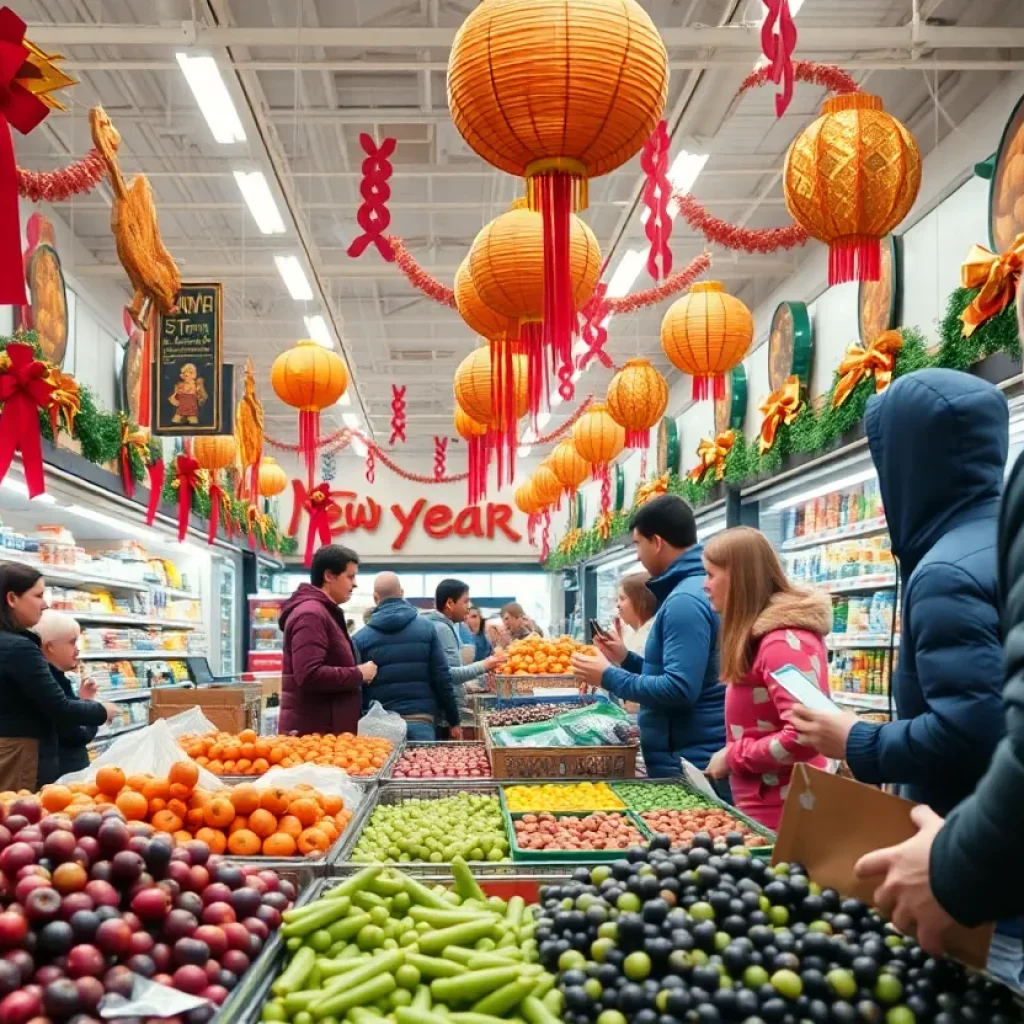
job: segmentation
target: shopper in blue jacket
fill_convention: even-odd
[[[435,627],[404,599],[399,577],[391,572],[378,574],[374,582],[374,598],[377,605],[366,626],[355,634],[354,641],[363,660],[372,660],[377,666],[376,678],[364,687],[364,708],[374,701],[407,720],[409,741],[422,742],[436,740],[436,727],[442,716],[451,726],[459,725],[459,715],[445,653]]]
[[[652,577],[647,584],[658,605],[643,657],[629,651],[614,628],[609,628],[608,638],[594,637],[600,652],[597,656],[576,655],[573,668],[589,683],[601,686],[620,699],[638,703],[642,750],[649,778],[680,776],[682,757],[703,770],[714,753],[725,744],[724,711],[725,688],[719,681],[718,639],[719,621],[703,589],[705,573],[692,510],[681,498],[665,494],[646,503],[634,515],[630,524],[640,560]]]

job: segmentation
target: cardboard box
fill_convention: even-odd
[[[204,687],[196,689],[155,689],[151,695],[149,718],[151,725],[156,719],[172,717],[192,707],[198,706],[206,717],[220,730],[236,734],[245,729],[250,729],[260,732],[261,688],[259,684],[234,687]]]
[[[915,804],[867,785],[799,764],[795,767],[771,863],[795,861],[803,865],[812,879],[823,887],[836,889],[844,896],[859,899],[870,905],[881,878],[857,879],[853,867],[861,856],[874,850],[897,845],[914,836],[917,830],[909,815]],[[957,926],[946,946],[952,954],[967,964],[979,968],[985,968],[994,925],[988,925],[973,929]]]

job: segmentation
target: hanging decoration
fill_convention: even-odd
[[[695,257],[685,268],[675,272],[659,284],[647,289],[621,297],[606,300],[608,313],[615,314],[631,314],[659,303],[691,286],[694,281],[712,266],[712,258],[710,253],[704,252]]]
[[[397,442],[406,443],[406,437],[406,385],[400,385],[392,384],[392,399],[391,406],[392,414],[390,426],[391,430],[389,441],[389,445],[394,446]]]
[[[534,492],[533,481],[532,477],[514,490],[513,502],[520,511],[527,515],[527,535],[528,543],[532,546],[536,546],[536,529],[542,507]]]
[[[509,330],[509,323],[507,318],[498,314],[483,302],[477,290],[470,271],[469,258],[468,253],[456,272],[454,280],[454,295],[457,309],[464,322],[478,335],[487,341],[504,341]]]
[[[399,269],[414,288],[440,304],[456,308],[455,291],[440,282],[418,264],[401,239],[395,236],[386,236],[386,241],[394,256],[394,260]]]
[[[656,425],[664,414],[668,404],[669,388],[665,377],[644,358],[634,358],[627,361],[624,367],[614,376],[609,384],[606,397],[608,412],[615,421],[626,429],[626,447],[631,449],[648,448],[650,429]]]
[[[55,440],[61,426],[70,435],[74,434],[75,420],[81,408],[81,393],[79,385],[74,376],[64,373],[55,366],[50,365],[47,379],[52,388],[49,409],[52,434]]]
[[[260,462],[258,474],[258,492],[261,497],[268,499],[278,496],[285,490],[288,484],[288,475],[272,456],[264,456]]]
[[[236,407],[234,431],[240,466],[236,490],[239,497],[255,496],[259,487],[259,476],[264,440],[264,414],[262,404],[257,392],[254,363],[251,356],[247,358],[244,374],[243,396]]]
[[[192,503],[193,493],[199,489],[201,484],[200,469],[199,462],[187,450],[177,455],[175,462],[176,477],[174,485],[178,492],[177,540],[183,542],[187,534]]]
[[[365,460],[364,470],[365,478],[368,484],[373,484],[375,481],[375,460],[373,450],[368,448]]]
[[[550,554],[550,538],[551,512],[547,508],[542,514],[542,525],[541,546],[539,556],[540,563],[546,562]]]
[[[608,477],[608,466],[621,452],[625,446],[625,429],[610,416],[605,405],[600,403],[594,403],[586,414],[579,419],[572,431],[572,442],[579,456],[590,465],[593,476],[604,483]]]
[[[726,293],[721,282],[710,281],[695,283],[688,294],[674,303],[665,314],[661,327],[661,344],[666,355],[675,367],[693,377],[692,398],[699,400],[712,396],[717,399],[724,395],[724,375],[743,360],[753,338],[753,320],[749,309],[738,299]]]
[[[874,376],[876,394],[883,392],[891,382],[897,355],[903,346],[903,339],[898,330],[888,330],[877,336],[869,345],[855,344],[850,345],[838,369],[839,378],[833,390],[830,407],[837,408],[845,402],[854,389],[865,376]]]
[[[467,501],[469,505],[474,505],[486,496],[490,452],[485,440],[488,430],[487,426],[475,420],[457,403],[454,414],[454,428],[457,434],[466,441],[468,453],[467,457],[468,483]]]
[[[960,316],[963,326],[963,337],[970,337],[980,325],[1006,308],[1013,300],[1024,265],[1024,233],[1018,235],[1008,249],[999,256],[984,247],[976,244],[972,246],[961,269],[961,283],[964,288],[980,289]]]
[[[164,487],[166,475],[166,466],[162,458],[158,458],[150,464],[148,472],[149,484],[149,498],[146,516],[146,525],[152,526],[156,517]]]
[[[781,388],[771,393],[759,410],[763,417],[759,438],[759,449],[762,455],[773,446],[780,425],[792,425],[802,409],[804,404],[801,398],[801,383],[798,375],[791,375]]]
[[[225,521],[230,521],[228,497],[220,482],[220,473],[235,463],[237,452],[235,437],[229,435],[218,435],[199,436],[193,439],[192,454],[199,469],[205,470],[209,475],[209,494],[211,509],[207,536],[208,544],[212,545],[218,532],[222,507],[225,511]]]
[[[448,439],[446,436],[434,436],[434,476],[435,480],[441,480],[446,474],[446,466]]]
[[[388,182],[393,172],[393,168],[389,160],[396,148],[397,138],[387,136],[378,147],[372,135],[361,133],[359,137],[360,144],[367,157],[362,161],[360,191],[363,201],[357,212],[357,222],[364,232],[355,239],[347,249],[347,256],[358,258],[370,244],[374,245],[382,257],[388,262],[395,261],[395,255],[384,234],[390,223],[390,213],[386,205],[392,194]]]
[[[72,197],[90,193],[98,186],[107,169],[102,154],[94,146],[86,156],[62,168],[48,171],[34,171],[17,168],[19,195],[35,203],[64,201]]]
[[[559,482],[563,491],[572,498],[590,475],[590,464],[581,457],[571,439],[566,439],[559,442],[545,461],[552,472]]]
[[[793,217],[811,235],[829,246],[829,285],[855,280],[878,281],[880,272],[880,240],[897,226],[909,212],[921,184],[921,159],[915,139],[901,122],[884,111],[880,97],[858,92],[826,98],[821,115],[792,142],[786,157],[783,180],[787,208]]]
[[[648,214],[644,227],[649,246],[646,268],[652,280],[657,281],[671,273],[673,259],[670,244],[673,220],[669,213],[672,188],[668,176],[670,141],[666,120],[661,120],[652,134],[644,145],[641,157],[641,167],[645,175],[645,183],[641,199]]]
[[[562,483],[549,466],[543,463],[531,474],[532,488],[532,493],[538,504],[545,509],[558,504],[563,488]]]
[[[45,488],[38,409],[49,409],[54,389],[46,363],[35,358],[32,345],[24,342],[11,342],[0,354],[0,472],[0,482],[5,478],[15,454],[20,451],[26,486],[30,498],[43,493]]]
[[[151,186],[145,175],[137,175],[130,184],[126,183],[116,156],[121,143],[121,136],[101,106],[90,109],[89,119],[93,141],[105,161],[112,192],[111,226],[119,259],[129,278],[134,291],[127,309],[134,322],[143,332],[148,328],[154,304],[162,315],[167,316],[175,310],[176,298],[181,288],[181,278],[178,267],[162,243]]]
[[[688,474],[690,480],[696,483],[702,482],[708,473],[713,473],[716,481],[721,481],[724,477],[726,458],[736,442],[736,433],[732,430],[727,430],[712,438],[702,438],[697,448],[696,453],[700,461]]]
[[[775,107],[777,119],[785,114],[792,99],[794,82],[794,69],[792,56],[797,40],[797,29],[790,10],[790,0],[763,0],[767,11],[761,26],[761,42],[763,55],[767,62],[771,81],[782,86],[782,91],[775,94]]]
[[[607,323],[610,318],[610,308],[607,298],[608,283],[600,281],[590,299],[581,311],[582,326],[581,337],[587,348],[578,359],[578,368],[584,372],[595,357],[605,368],[612,368],[614,362],[604,349],[608,339]]]
[[[133,428],[128,418],[121,414],[120,419],[120,438],[119,465],[121,478],[125,493],[128,498],[134,498],[135,492],[135,478],[132,466],[132,453],[133,450],[144,466],[148,461],[150,438],[148,429],[140,427]]]
[[[339,400],[348,386],[348,376],[344,361],[335,351],[326,349],[311,339],[304,339],[275,359],[271,371],[271,384],[280,401],[299,410],[299,451],[305,462],[307,473],[307,484],[311,489],[319,443],[320,412]]]
[[[314,550],[319,546],[323,546],[331,543],[331,512],[339,507],[332,500],[329,484],[322,483],[314,488],[310,488],[303,505],[308,515],[307,535],[304,556],[304,566],[311,566]]]
[[[634,506],[638,508],[654,498],[668,493],[670,474],[666,473],[642,484],[637,488],[634,502]]]
[[[570,213],[587,207],[587,179],[609,173],[638,153],[662,116],[667,92],[668,62],[666,49],[650,17],[635,0],[508,0],[482,3],[469,14],[456,35],[449,57],[448,92],[452,120],[469,147],[494,167],[526,179],[530,208],[543,213],[545,294],[544,331],[558,370],[571,365],[576,316],[570,270]]]

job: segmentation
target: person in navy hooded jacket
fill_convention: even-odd
[[[680,776],[682,757],[703,771],[712,756],[725,744],[724,709],[725,688],[719,681],[718,634],[720,622],[704,591],[705,572],[692,509],[678,496],[664,495],[647,502],[633,515],[630,525],[640,561],[652,577],[647,583],[658,605],[643,657],[629,651],[612,626],[606,639],[596,635],[597,656],[576,655],[573,660],[574,670],[591,685],[600,685],[616,697],[639,704],[640,742],[649,778]]]
[[[1000,501],[1008,449],[1008,405],[999,389],[965,372],[931,368],[906,375],[868,402],[864,425],[877,473],[902,595],[899,660],[891,687],[898,718],[885,724],[867,723],[850,714],[835,715],[794,707],[791,718],[804,739],[827,757],[845,758],[855,778],[868,784],[899,784],[902,795],[945,815],[974,791],[1005,731],[1002,696],[1004,681],[998,602],[997,537]],[[1014,961],[1000,975],[1014,978],[1022,966],[1019,923],[1002,922],[993,951]]]

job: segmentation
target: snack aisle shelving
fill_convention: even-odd
[[[260,594],[248,596],[248,615],[250,638],[247,670],[252,671],[280,671],[282,666],[283,648],[283,634],[278,625],[278,619],[287,597]]]

